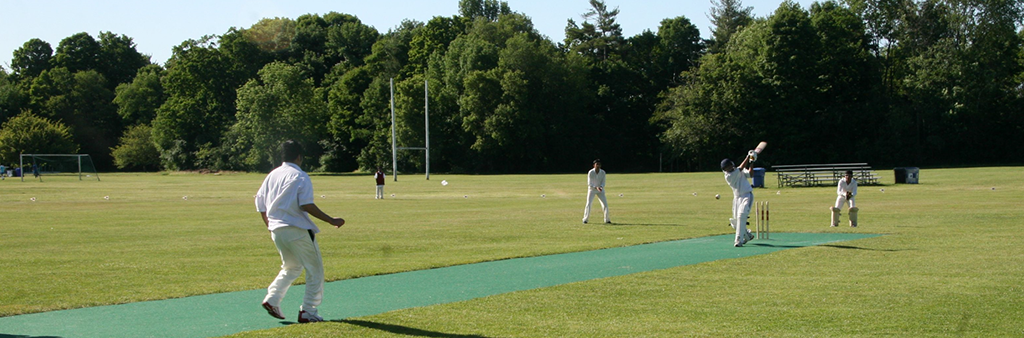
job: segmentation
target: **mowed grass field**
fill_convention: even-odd
[[[570,284],[357,318],[326,318],[333,321],[237,334],[241,337],[319,336],[422,337],[916,336],[1024,336],[1024,238],[1020,226],[1024,217],[1024,167],[922,170],[919,185],[893,185],[892,171],[880,171],[885,186],[861,186],[858,198],[861,227],[842,227],[830,229],[828,206],[835,201],[835,187],[777,189],[773,173],[768,172],[767,189],[755,189],[756,201],[770,201],[774,232],[845,232],[885,234],[880,237]],[[251,201],[264,174],[101,174],[102,182],[55,176],[44,181],[0,181],[0,316],[232,291],[264,289],[276,274],[281,261]],[[478,176],[434,174],[429,182],[421,175],[402,175],[396,183],[389,178],[384,201],[373,200],[374,185],[369,175],[313,175],[318,205],[329,214],[345,218],[349,224],[338,230],[318,222],[324,232],[319,237],[328,281],[484,261],[578,251],[729,233],[731,194],[720,173],[617,174],[610,166],[607,187],[613,225],[602,224],[597,200],[590,224],[581,224],[587,176],[581,174]]]

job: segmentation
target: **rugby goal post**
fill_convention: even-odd
[[[43,175],[52,176],[56,175],[69,176],[77,175],[81,181],[84,173],[88,177],[95,177],[99,182],[100,178],[93,162],[88,154],[20,154],[19,161],[19,165],[21,169],[21,181],[24,181],[26,175],[33,175],[41,181]]]
[[[428,181],[430,177],[430,157],[429,110],[429,87],[427,78],[424,81],[424,107],[425,129],[425,147],[397,147],[395,120],[394,87],[394,82],[392,77],[390,80],[390,92],[391,96],[390,100],[391,120],[392,161],[393,179],[396,183],[398,178],[397,171],[397,150],[423,150],[425,153],[425,177]]]

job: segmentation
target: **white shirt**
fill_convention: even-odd
[[[725,172],[724,176],[727,183],[732,188],[734,197],[742,196],[753,192],[750,182],[746,179],[750,176],[750,170],[736,168],[731,172]]]
[[[851,198],[856,196],[857,192],[857,183],[856,179],[851,179],[851,182],[847,184],[845,178],[839,180],[837,190],[837,194],[842,197],[846,197],[846,193],[849,192],[851,193]]]
[[[266,212],[268,220],[268,229],[272,231],[287,226],[293,226],[318,233],[319,229],[312,221],[306,212],[299,207],[303,205],[314,204],[313,188],[309,176],[294,163],[284,162],[282,165],[269,173],[256,194],[255,203],[258,212]]]
[[[588,173],[588,187],[591,189],[595,189],[599,187],[603,190],[605,183],[605,176],[606,174],[604,170],[591,169]]]

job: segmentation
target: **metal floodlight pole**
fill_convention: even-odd
[[[80,155],[77,156],[78,162],[78,169],[80,182],[82,179],[82,166],[81,162],[82,160],[82,156]]]
[[[397,153],[396,142],[395,119],[394,98],[393,77],[390,80],[390,89],[391,97],[390,102],[391,112],[392,126],[391,124],[392,144],[393,176],[394,181],[397,182]]]
[[[23,158],[24,154],[19,154],[19,167],[21,171],[20,176],[22,182],[24,182],[24,178],[25,174]]]
[[[429,94],[428,79],[425,79],[425,86],[424,84],[425,92],[425,142],[426,176],[426,180],[429,180],[430,176],[430,167],[429,126]]]

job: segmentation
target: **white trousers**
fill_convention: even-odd
[[[264,301],[274,306],[279,306],[291,285],[302,273],[305,268],[306,274],[305,296],[300,310],[316,314],[316,309],[322,299],[324,279],[324,269],[321,254],[317,243],[312,239],[308,230],[292,226],[287,226],[273,231],[272,237],[282,259],[282,264],[280,272],[277,277],[270,285]]]
[[[855,206],[855,197],[848,199],[847,200],[845,196],[838,196],[836,201],[835,204],[835,208],[840,209],[847,203],[849,204],[849,208],[854,208]]]
[[[584,212],[583,222],[588,222],[590,214],[592,203],[595,195],[599,198],[604,214],[603,214],[605,223],[610,222],[609,212],[604,190],[600,191],[594,188],[588,188],[588,196],[587,201]]]
[[[742,242],[745,238],[747,231],[747,221],[754,198],[752,193],[748,193],[740,196],[734,196],[732,210],[732,219],[735,224],[731,224],[734,228],[736,233],[735,238],[735,242]]]
[[[377,185],[376,188],[376,199],[383,199],[384,197],[384,185]]]

